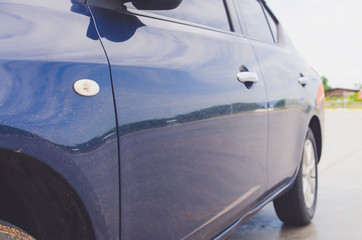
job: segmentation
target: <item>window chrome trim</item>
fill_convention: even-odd
[[[125,13],[128,14],[146,17],[155,19],[164,20],[164,21],[176,23],[195,27],[209,30],[228,34],[233,35],[239,35],[232,31],[232,27],[229,21],[229,24],[230,30],[226,30],[213,27],[206,25],[196,23],[188,21],[170,17],[154,13],[148,12],[143,10],[139,10],[125,7]],[[227,10],[225,8],[225,14],[227,14]]]

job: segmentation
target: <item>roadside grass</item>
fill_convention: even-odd
[[[362,109],[362,102],[344,101],[326,100],[325,103],[325,108],[328,109],[348,108],[349,109]]]
[[[342,98],[344,97],[336,97],[330,98],[326,97],[325,100],[325,108],[328,109],[337,109],[341,108],[352,109],[362,109],[362,99],[358,99],[357,96],[358,93],[356,93],[348,97]]]

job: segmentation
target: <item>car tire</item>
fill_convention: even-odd
[[[0,239],[3,240],[35,240],[33,237],[23,230],[9,223],[2,220],[0,220]]]
[[[315,213],[317,199],[318,179],[317,166],[318,162],[316,149],[316,143],[311,129],[309,128],[304,142],[302,158],[298,174],[292,187],[285,193],[274,201],[274,208],[280,220],[287,224],[296,225],[300,226],[309,224]]]

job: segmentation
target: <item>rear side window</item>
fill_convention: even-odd
[[[224,30],[230,31],[230,27],[225,7],[223,0],[183,0],[179,6],[175,9],[171,10],[167,10],[147,11],[157,14],[181,20],[183,20],[198,24],[200,24]],[[129,8],[134,8],[131,3],[124,4]]]
[[[274,43],[274,41],[266,16],[262,7],[258,0],[236,0],[239,13],[240,17],[243,21],[245,25],[247,36],[254,39],[269,43]]]
[[[267,17],[270,27],[271,30],[274,38],[275,42],[278,42],[277,25],[277,21],[275,20],[274,19],[271,14],[269,10],[265,8],[265,13]]]

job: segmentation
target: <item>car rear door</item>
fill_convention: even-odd
[[[221,0],[195,1],[185,0],[175,12],[149,12],[134,10],[130,4],[128,10],[108,10],[93,6],[91,10],[100,36],[110,62],[118,122],[120,158],[121,239],[180,239],[184,238],[205,239],[213,237],[232,224],[242,215],[248,212],[266,190],[267,109],[267,100],[264,82],[251,46],[244,36],[231,32],[226,10]],[[248,70],[260,78],[256,83],[242,83],[237,80],[237,73]],[[185,19],[181,16],[192,16]]]
[[[269,104],[268,110],[269,114],[268,127],[269,125],[268,144],[268,190],[272,191],[286,184],[295,173],[301,158],[301,152],[308,124],[307,117],[312,109],[313,102],[309,102],[316,96],[309,96],[311,86],[317,90],[315,75],[312,70],[301,57],[284,32],[276,19],[262,1],[258,0],[234,0],[237,6],[238,12],[242,18],[241,24],[251,42],[261,69],[266,84]],[[302,83],[303,78],[308,80],[307,84]]]

